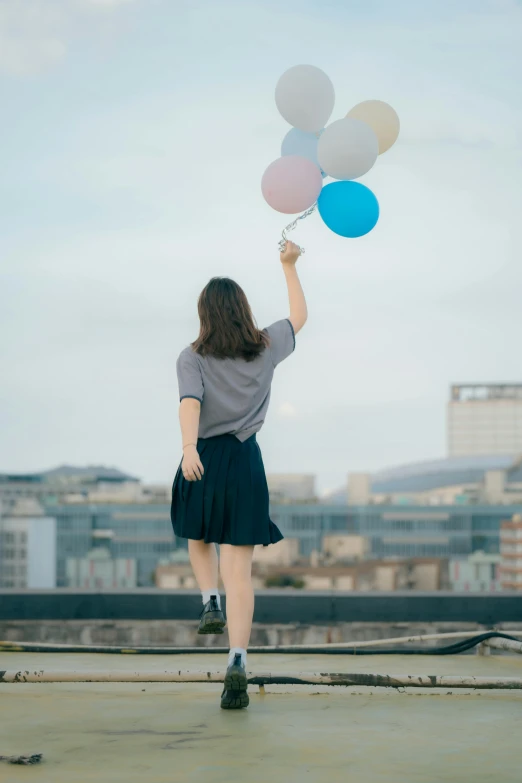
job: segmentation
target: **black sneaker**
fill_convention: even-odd
[[[234,658],[234,661],[228,666],[224,682],[224,689],[221,698],[221,709],[239,709],[246,708],[249,704],[249,697],[247,691],[248,682],[245,668],[242,662],[241,654],[237,653]]]
[[[224,615],[218,604],[216,596],[211,596],[210,600],[204,607],[200,615],[200,621],[198,629],[198,634],[223,634],[223,630],[226,624]]]

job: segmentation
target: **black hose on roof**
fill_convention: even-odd
[[[377,648],[361,647],[335,647],[335,645],[325,648],[286,645],[265,647],[261,646],[249,646],[249,653],[264,654],[274,654],[357,655],[453,655],[466,652],[488,639],[497,638],[520,641],[511,635],[494,631],[489,631],[446,646],[417,648],[407,647],[381,647]],[[203,646],[183,647],[125,647],[90,645],[61,645],[8,642],[0,642],[0,652],[79,653],[126,654],[151,655],[212,654],[228,654],[228,647],[207,647]]]

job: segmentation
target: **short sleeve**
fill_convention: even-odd
[[[179,356],[176,365],[180,401],[186,398],[192,398],[197,399],[201,404],[204,394],[204,385],[201,370],[197,356],[191,348],[186,348]]]
[[[270,339],[270,350],[272,357],[274,367],[286,359],[295,350],[295,334],[293,326],[289,319],[285,319],[276,322],[266,329]]]

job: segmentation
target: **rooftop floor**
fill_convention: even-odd
[[[363,783],[483,783],[520,781],[522,722],[522,691],[411,690],[404,692],[379,688],[307,686],[267,686],[264,696],[257,687],[250,687],[251,703],[247,711],[227,712],[219,709],[220,684],[103,683],[0,684],[0,755],[44,753],[43,763],[31,769],[0,764],[0,782],[7,783],[30,780],[39,783],[110,783],[114,781],[158,783],[234,783],[280,783],[346,783],[347,779]],[[249,670],[256,673],[325,672],[367,672],[397,674],[435,674],[522,677],[522,656],[370,656],[282,655],[249,655]],[[215,655],[144,656],[122,655],[0,653],[0,669],[87,670],[166,670],[218,671],[225,662]]]

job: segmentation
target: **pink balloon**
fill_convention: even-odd
[[[303,212],[315,203],[321,191],[323,184],[323,179],[320,169],[314,163],[307,159],[299,156],[285,156],[276,160],[268,166],[262,178],[261,186],[263,195],[268,204],[277,211],[286,214],[292,214]]]

